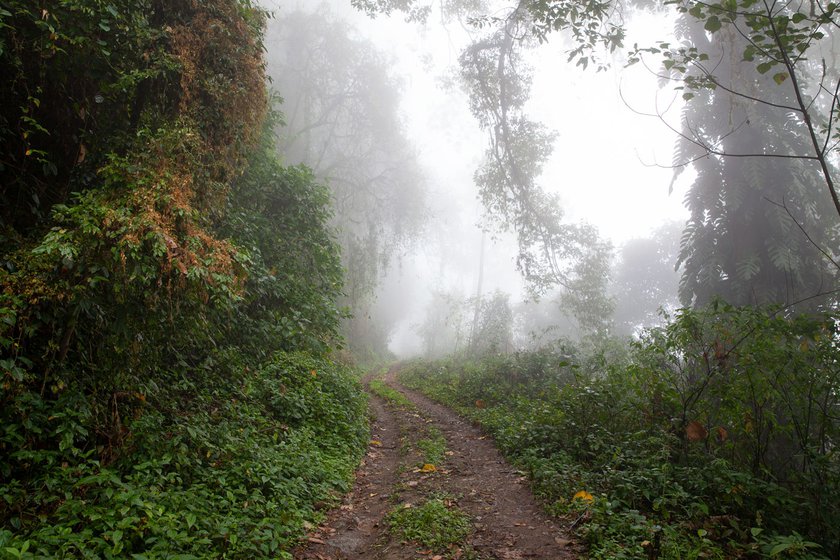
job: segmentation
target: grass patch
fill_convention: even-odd
[[[446,441],[439,429],[435,427],[430,427],[427,433],[428,437],[418,441],[417,445],[423,454],[423,462],[435,465],[441,465],[445,459],[446,447]]]
[[[452,503],[451,499],[445,496],[436,496],[417,506],[401,505],[391,511],[386,518],[391,531],[408,541],[412,541],[437,552],[443,552],[453,546],[460,544],[470,533],[471,525],[469,516]]]
[[[413,410],[417,408],[406,396],[385,384],[385,382],[379,379],[370,381],[370,388],[373,393],[389,402],[391,404],[395,406],[409,410]]]

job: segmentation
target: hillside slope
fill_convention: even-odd
[[[335,303],[343,281],[338,251],[329,227],[329,196],[306,169],[282,167],[273,154],[261,49],[262,12],[245,0],[114,1],[82,0],[45,4],[14,0],[0,7],[0,74],[11,77],[0,88],[0,284],[0,558],[172,558],[281,556],[337,490],[344,489],[367,438],[364,399],[352,371],[329,360],[341,315]]]

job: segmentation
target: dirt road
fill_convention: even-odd
[[[408,401],[399,405],[376,394],[371,394],[371,408],[373,416],[371,445],[357,473],[355,488],[319,528],[311,533],[307,543],[296,551],[295,558],[302,560],[401,559],[431,558],[435,559],[492,560],[538,559],[553,560],[577,558],[580,548],[566,532],[540,510],[529,490],[525,478],[508,465],[489,439],[477,428],[447,408],[399,385],[392,369],[384,378],[385,385],[407,397]],[[442,550],[435,550],[403,538],[398,531],[390,530],[386,515],[395,509],[416,507],[430,498],[444,496],[447,504],[470,517],[471,528],[468,537]],[[431,433],[445,448],[443,460],[431,467],[424,452]]]

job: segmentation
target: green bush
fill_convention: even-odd
[[[840,378],[837,316],[787,317],[771,310],[743,309],[717,304],[705,310],[681,311],[667,326],[649,331],[634,344],[629,363],[608,364],[599,372],[592,372],[585,356],[569,358],[569,352],[487,358],[477,362],[413,363],[401,371],[402,382],[454,407],[486,427],[502,450],[532,477],[534,488],[556,513],[580,512],[581,503],[571,497],[584,489],[596,496],[580,529],[590,543],[592,556],[603,558],[655,558],[769,556],[840,557],[840,465],[834,449],[840,427]]]
[[[351,475],[368,440],[364,424],[366,406],[359,387],[346,370],[329,362],[300,354],[279,354],[264,367],[253,371],[244,366],[236,379],[219,379],[202,387],[185,377],[156,394],[146,395],[146,402],[126,425],[127,435],[122,456],[106,463],[68,438],[64,449],[27,449],[23,445],[3,465],[16,473],[39,464],[39,475],[28,480],[20,476],[2,485],[4,529],[0,534],[0,557],[12,557],[29,543],[23,558],[118,558],[135,554],[142,558],[198,558],[210,555],[231,558],[278,555],[299,539],[305,525],[318,517],[313,504],[334,501],[339,492],[347,491]],[[191,406],[175,415],[162,412],[154,403],[174,390],[191,394]],[[278,415],[274,395],[294,395],[296,408]],[[61,422],[78,430],[84,409],[71,419],[65,407]]]
[[[0,558],[114,558],[281,557],[336,492],[344,490],[367,439],[364,404],[355,373],[326,359],[337,340],[342,273],[330,223],[329,196],[306,169],[280,166],[270,139],[261,46],[262,11],[247,0],[173,1],[169,2],[74,0],[42,4],[12,0],[0,6],[0,63],[2,104],[0,108],[0,307]]]

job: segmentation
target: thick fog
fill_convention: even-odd
[[[461,350],[477,339],[479,325],[492,329],[492,319],[510,314],[513,333],[481,336],[507,351],[564,337],[578,338],[587,330],[625,335],[658,321],[658,310],[679,307],[677,259],[688,212],[683,202],[689,185],[697,179],[696,165],[672,167],[684,101],[680,92],[656,75],[657,63],[626,66],[625,48],[603,56],[610,66],[601,72],[567,62],[572,45],[560,34],[522,54],[533,75],[526,113],[554,134],[553,151],[537,181],[547,194],[558,196],[567,223],[593,225],[607,256],[602,268],[588,273],[604,282],[607,297],[601,319],[574,314],[575,304],[561,286],[542,290],[537,300],[515,264],[518,252],[515,234],[494,226],[484,213],[475,178],[490,140],[470,110],[470,99],[458,79],[459,55],[480,32],[464,20],[444,19],[434,10],[426,23],[406,22],[405,14],[380,15],[373,19],[353,9],[347,0],[266,3],[273,13],[266,41],[268,68],[285,124],[276,127],[287,162],[307,164],[332,187],[336,201],[335,223],[348,269],[347,302],[356,318],[347,320],[348,342],[358,350],[382,353],[386,348],[397,355],[442,354]],[[641,11],[626,14],[627,45],[669,39],[674,16]]]

